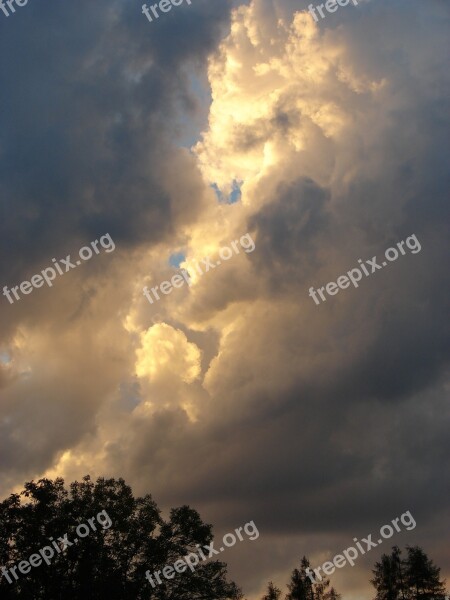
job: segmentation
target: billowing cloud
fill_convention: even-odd
[[[199,350],[195,344],[189,343],[182,332],[162,323],[153,326],[141,336],[142,345],[137,352],[136,374],[140,377],[147,377],[152,380],[163,376],[176,377],[187,383],[191,383],[198,378],[200,371],[200,361],[201,355]]]

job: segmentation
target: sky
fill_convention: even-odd
[[[68,483],[85,475],[125,478],[136,494],[151,494],[164,511],[189,503],[220,536],[254,519],[261,536],[228,549],[223,559],[248,600],[260,600],[270,579],[282,589],[304,554],[317,566],[409,510],[417,524],[332,575],[332,583],[346,600],[370,600],[370,568],[391,545],[421,545],[450,581],[449,524],[449,341],[448,74],[449,4],[441,0],[359,0],[315,22],[303,0],[192,0],[149,22],[133,0],[30,1],[7,17],[0,12],[0,285],[11,289],[80,249],[101,238],[106,243],[87,261],[13,301],[0,294],[0,497],[5,497],[33,478],[63,476]],[[309,294],[371,259],[409,239],[397,259],[323,301]],[[194,269],[206,257],[217,260],[219,249],[248,234],[255,244],[200,276]],[[189,282],[150,304],[142,290],[174,277],[181,267],[190,272]]]

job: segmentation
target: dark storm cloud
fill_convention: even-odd
[[[249,230],[254,231],[257,239],[258,251],[252,258],[257,269],[262,271],[269,278],[273,291],[291,283],[296,286],[301,281],[306,284],[318,267],[318,249],[330,236],[328,216],[326,206],[330,198],[330,192],[308,178],[303,178],[289,185],[281,184],[277,190],[272,202],[268,203],[255,215],[249,219]]]
[[[345,196],[337,195],[330,200],[330,191],[307,179],[300,180],[288,188],[280,186],[269,203],[249,220],[249,227],[254,233],[258,250],[252,258],[254,266],[268,283],[271,294],[280,295],[287,289],[298,296],[300,302],[314,302],[307,295],[310,286],[321,287],[358,265],[358,260],[382,256],[385,250],[415,233],[421,245],[421,252],[400,257],[385,270],[362,280],[358,289],[351,288],[328,300],[312,311],[313,322],[333,313],[330,335],[334,337],[341,332],[352,332],[358,320],[362,327],[365,320],[376,333],[364,351],[346,361],[345,353],[330,365],[334,369],[324,378],[315,379],[314,387],[326,395],[334,390],[343,396],[359,393],[377,400],[394,401],[425,388],[445,372],[450,356],[450,330],[448,322],[450,283],[446,261],[439,258],[448,255],[450,208],[446,200],[450,186],[448,170],[444,169],[442,159],[447,153],[447,130],[443,125],[442,102],[415,102],[406,116],[399,112],[391,115],[390,130],[380,136],[385,160],[382,177],[370,175],[356,179]],[[419,134],[419,138],[413,147],[409,146],[411,136]],[[391,209],[400,203],[405,207],[400,213]],[[287,344],[294,348],[294,338]]]
[[[82,240],[94,239],[108,231],[121,247],[159,241],[176,225],[178,208],[162,189],[159,181],[159,167],[172,159],[174,151],[168,140],[177,103],[189,111],[192,103],[183,67],[188,62],[199,65],[213,48],[219,30],[226,24],[229,2],[196,2],[196,6],[185,7],[152,24],[148,23],[136,2],[44,2],[30,3],[9,17],[0,18],[0,53],[2,110],[0,116],[1,239],[2,264],[0,275],[3,282],[20,282],[36,263],[46,261]]]

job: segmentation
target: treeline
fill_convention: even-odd
[[[445,587],[445,581],[440,579],[440,570],[419,546],[406,548],[406,557],[402,558],[401,550],[395,545],[390,554],[384,554],[373,570],[373,577],[370,581],[376,590],[376,594],[373,600],[449,600]],[[294,569],[287,587],[288,591],[284,596],[284,600],[342,600],[342,596],[331,586],[329,580],[315,576],[308,559],[304,556],[300,564],[300,569]],[[273,582],[269,582],[267,592],[261,600],[281,600],[282,590],[275,586]]]
[[[176,575],[167,565],[174,565],[180,558],[211,546],[213,541],[212,526],[203,522],[195,510],[187,506],[173,508],[165,519],[151,496],[136,497],[123,479],[107,479],[100,477],[94,482],[88,474],[80,481],[72,482],[67,488],[62,478],[27,482],[20,493],[14,493],[0,503],[0,600],[157,600],[243,600],[243,595],[239,587],[228,579],[226,563],[215,559],[201,562],[193,569],[177,570]],[[372,583],[377,591],[374,600],[445,600],[444,582],[440,580],[440,571],[420,547],[408,547],[404,560],[398,547],[393,547],[391,555],[384,555],[374,568]],[[325,580],[316,579],[308,560],[305,556],[292,574],[285,594],[271,582],[263,600],[289,600],[341,600],[340,594]]]

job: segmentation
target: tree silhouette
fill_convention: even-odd
[[[402,561],[400,548],[394,546],[390,555],[383,554],[380,562],[377,562],[373,571],[374,577],[371,582],[377,591],[375,600],[445,600],[445,582],[440,581],[440,569],[434,565],[421,548],[417,547],[407,547],[408,557]]]
[[[337,593],[333,586],[328,593],[326,593],[324,598],[326,599],[324,600],[341,600],[341,595]]]
[[[407,547],[408,556],[405,562],[405,573],[406,583],[410,596],[416,600],[445,600],[445,582],[440,580],[440,569],[431,561],[420,547],[417,546],[413,547]]]
[[[374,577],[371,581],[377,591],[376,600],[406,600],[407,596],[403,570],[403,564],[401,558],[401,551],[397,546],[393,546],[391,555],[384,554],[381,558],[381,561],[376,563],[374,571]]]
[[[440,569],[431,561],[420,547],[407,547],[408,556],[402,561],[400,548],[393,546],[391,555],[383,555],[380,561],[375,564],[374,577],[371,582],[378,591],[374,600],[450,600],[450,596],[445,590],[445,581],[440,581]],[[293,569],[285,600],[341,600],[341,596],[332,586],[330,589],[330,581],[323,578],[318,582],[307,558],[303,557],[299,569]],[[280,600],[281,591],[270,581],[267,594],[261,600]]]
[[[170,579],[162,578],[163,584],[152,583],[146,579],[146,572],[162,571],[166,565],[171,565],[191,552],[198,554],[199,548],[210,544],[213,538],[210,525],[204,524],[196,511],[186,506],[172,509],[169,520],[165,521],[150,495],[135,498],[123,479],[99,479],[94,484],[88,475],[81,482],[74,482],[65,490],[63,478],[26,483],[21,494],[13,494],[0,504],[0,565],[4,567],[0,581],[0,597],[5,600],[21,599],[28,600],[135,600],[222,600],[243,598],[235,583],[226,581],[226,564],[217,561],[200,562],[193,572],[189,568]],[[48,564],[31,565],[28,574],[23,574],[19,565],[35,554],[45,547],[55,552]],[[77,527],[84,523],[90,532],[81,534]]]
[[[315,582],[311,569],[309,560],[303,556],[300,566],[300,570],[295,568],[291,577],[291,581],[288,585],[289,595],[288,593],[285,600],[340,600],[340,596],[336,592],[334,588],[328,589],[330,584],[329,580],[322,579],[320,582]]]
[[[267,595],[263,596],[262,600],[279,600],[281,594],[281,590],[275,586],[272,582],[269,582],[268,586],[268,590]]]

